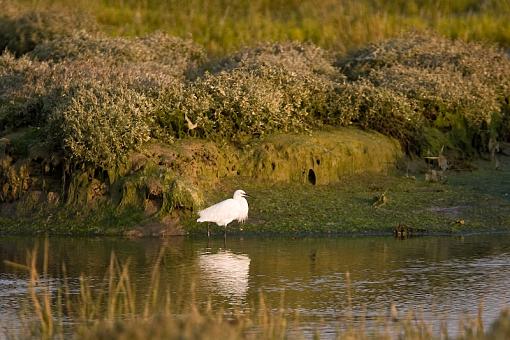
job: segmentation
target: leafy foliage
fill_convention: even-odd
[[[423,122],[423,118],[419,112],[417,103],[396,92],[377,86],[366,80],[362,79],[357,81],[347,83],[343,87],[340,94],[337,98],[337,104],[338,114],[335,118],[331,118],[332,121],[344,125],[354,122],[365,129],[372,129],[393,137],[400,141],[403,145],[407,146],[412,143],[416,130],[422,126]]]
[[[198,66],[205,58],[204,50],[191,41],[174,37],[158,32],[147,36],[134,38],[112,38],[97,34],[91,34],[81,31],[67,37],[42,43],[35,47],[30,56],[39,60],[50,60],[55,62],[66,61],[98,59],[107,61],[118,66],[127,63],[143,64],[146,68],[166,66],[165,71],[166,75],[184,76],[189,68]]]
[[[55,7],[51,8],[25,11],[8,2],[9,3],[0,3],[2,7],[2,14],[0,14],[0,50],[2,51],[6,49],[19,56],[33,50],[39,44],[73,35],[77,30],[86,29],[90,31],[95,30],[95,24],[92,18],[82,13],[75,12]]]
[[[139,146],[150,139],[150,121],[151,101],[144,95],[125,87],[112,88],[100,84],[93,86],[81,86],[73,90],[68,102],[63,103],[61,107],[56,107],[55,111],[49,118],[49,130],[52,136],[57,137],[71,156],[72,160],[82,161],[106,168],[119,162],[122,158],[126,157],[129,151]]]
[[[335,82],[342,78],[341,74],[333,67],[327,53],[316,46],[293,43],[281,44],[263,45],[251,49],[247,49],[222,60],[211,62],[198,72],[195,79],[190,82],[178,107],[169,105],[170,110],[163,110],[160,121],[164,128],[174,126],[175,116],[186,114],[193,124],[197,124],[200,135],[212,139],[225,138],[240,141],[244,141],[254,136],[259,137],[274,132],[303,131],[322,124],[321,116],[326,117],[331,109],[330,99],[334,94]]]
[[[402,119],[393,120],[388,126],[399,126],[400,140],[424,144],[416,146],[417,151],[428,144],[423,128],[428,126],[448,135],[455,145],[464,151],[471,152],[486,147],[484,143],[477,145],[476,139],[488,141],[489,137],[500,138],[510,138],[509,132],[500,122],[509,113],[505,111],[510,96],[510,60],[503,52],[489,46],[445,39],[434,35],[409,34],[403,37],[368,46],[340,60],[337,64],[352,82],[351,84],[372,87],[369,92],[371,97],[379,93],[385,93],[389,96],[398,96],[401,105],[395,105],[411,124],[402,124]],[[395,131],[391,131],[380,125],[368,125],[382,132],[395,135]],[[385,120],[395,116],[387,109],[379,112]],[[378,107],[374,102],[366,102],[365,106]],[[414,119],[410,117],[419,115],[420,119]]]
[[[44,99],[48,98],[49,94],[47,81],[51,78],[50,73],[50,67],[46,64],[36,62],[26,57],[16,58],[11,54],[6,52],[0,56],[0,130],[4,131],[9,129],[13,129],[33,124],[38,124],[48,112],[47,105],[52,105]]]
[[[100,41],[105,46],[114,47],[97,54],[88,50],[84,54],[58,60],[50,59],[46,61],[34,60],[36,52],[18,58],[7,52],[0,56],[0,130],[4,133],[27,126],[40,127],[47,130],[54,148],[66,150],[67,157],[75,162],[86,162],[96,166],[109,168],[126,157],[128,152],[142,141],[148,140],[151,135],[159,135],[158,130],[149,118],[150,112],[153,116],[156,99],[164,92],[181,92],[186,71],[195,60],[193,52],[183,49],[181,55],[177,55],[181,49],[178,40],[158,34],[154,38],[148,37],[139,40],[134,47],[118,39]],[[166,54],[156,53],[141,60],[133,53],[144,44],[157,44],[156,41],[167,41]],[[115,53],[123,46],[130,46],[124,55],[126,59],[122,62],[115,58]],[[41,44],[37,51],[50,50],[56,42]],[[174,59],[177,64],[171,68],[164,63]],[[89,36],[87,41],[92,45],[97,41]],[[175,43],[174,49],[170,52],[170,45]],[[93,124],[102,124],[95,129]],[[161,62],[154,61],[161,56]]]

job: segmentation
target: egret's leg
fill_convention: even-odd
[[[209,239],[210,237],[210,225],[211,224],[207,223],[207,235]]]

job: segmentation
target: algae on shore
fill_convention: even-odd
[[[243,226],[232,222],[228,232],[259,233],[390,233],[400,224],[424,233],[509,230],[510,222],[510,158],[501,155],[499,170],[489,161],[473,162],[479,169],[470,171],[448,170],[446,183],[430,183],[424,180],[424,173],[435,165],[427,165],[423,159],[405,159],[396,141],[377,133],[351,128],[333,128],[308,134],[281,134],[241,147],[194,139],[183,139],[171,145],[149,144],[141,150],[131,154],[128,165],[117,173],[107,174],[76,170],[67,183],[58,183],[58,173],[28,172],[37,163],[37,159],[27,163],[26,179],[14,175],[16,181],[31,183],[30,190],[25,192],[22,200],[12,200],[2,204],[1,221],[3,233],[101,234],[139,236],[164,236],[189,233],[203,235],[205,226],[195,223],[197,209],[229,197],[235,189],[242,188],[254,196],[250,203],[249,219]],[[373,205],[374,199],[383,193],[386,199],[385,204],[379,207]],[[7,174],[21,168],[15,163],[5,163]],[[57,188],[63,184],[67,191],[59,194]],[[41,183],[53,183],[52,192]],[[21,184],[14,187],[23,190]],[[5,195],[14,193],[6,190]]]
[[[28,172],[27,177],[31,184],[27,197],[36,197],[37,214],[25,204],[26,200],[16,201],[14,196],[11,203],[3,204],[2,217],[10,227],[3,228],[4,232],[15,233],[18,225],[18,232],[29,232],[31,227],[40,232],[67,233],[66,223],[91,224],[89,229],[81,226],[79,233],[107,233],[120,234],[138,224],[136,235],[158,235],[181,234],[189,231],[179,226],[204,204],[203,193],[212,191],[220,185],[237,178],[251,178],[252,183],[259,183],[263,186],[272,187],[274,183],[286,183],[297,188],[308,185],[322,185],[338,183],[346,176],[368,173],[390,173],[402,156],[398,143],[390,138],[374,132],[363,131],[353,128],[337,128],[308,134],[277,135],[241,148],[195,139],[183,139],[171,145],[149,144],[143,149],[132,154],[126,167],[117,170],[118,174],[74,170],[73,176],[61,186],[66,190],[61,193],[63,204],[57,207],[51,204],[49,211],[43,207],[49,193],[41,185],[51,181],[38,171],[33,179]],[[54,220],[52,227],[40,220],[47,214],[63,217],[61,221]],[[146,216],[134,218],[131,223],[119,217],[127,214],[132,217],[137,216]],[[76,211],[75,217],[70,219],[62,210]],[[122,221],[123,224],[111,225],[111,221]],[[48,173],[46,177],[56,176],[61,173]],[[6,169],[15,165],[6,162]],[[151,225],[146,230],[143,225]]]
[[[430,167],[420,160],[401,162],[404,169],[392,171],[388,173],[370,173],[344,176],[338,182],[325,185],[274,183],[270,184],[241,177],[228,180],[206,194],[205,201],[211,203],[228,197],[235,189],[242,188],[254,197],[249,200],[250,208],[249,218],[245,224],[231,223],[227,232],[245,234],[265,232],[270,233],[305,234],[391,234],[398,225],[405,226],[416,234],[458,233],[510,231],[510,156],[501,157],[502,167],[496,170],[493,163],[481,160],[473,162],[474,170],[447,170],[446,181],[442,183],[425,182],[424,172]],[[204,227],[189,219],[187,229],[196,234],[205,235]],[[373,205],[374,200],[383,193],[387,198],[386,203],[379,207]],[[221,234],[223,229],[215,226],[215,231]]]

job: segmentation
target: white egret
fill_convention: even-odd
[[[198,212],[199,217],[196,222],[214,222],[219,226],[223,226],[225,229],[225,236],[226,234],[226,228],[229,223],[235,220],[243,223],[248,217],[248,203],[245,197],[249,197],[244,190],[236,190],[234,193],[233,198],[222,201]],[[208,236],[210,236],[209,226],[208,228]]]

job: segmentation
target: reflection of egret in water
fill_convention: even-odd
[[[232,299],[242,299],[246,296],[248,288],[249,271],[250,259],[247,255],[235,254],[229,251],[221,251],[214,254],[203,254],[199,255],[199,265],[201,270],[204,275],[205,279],[209,281],[219,294]]]

